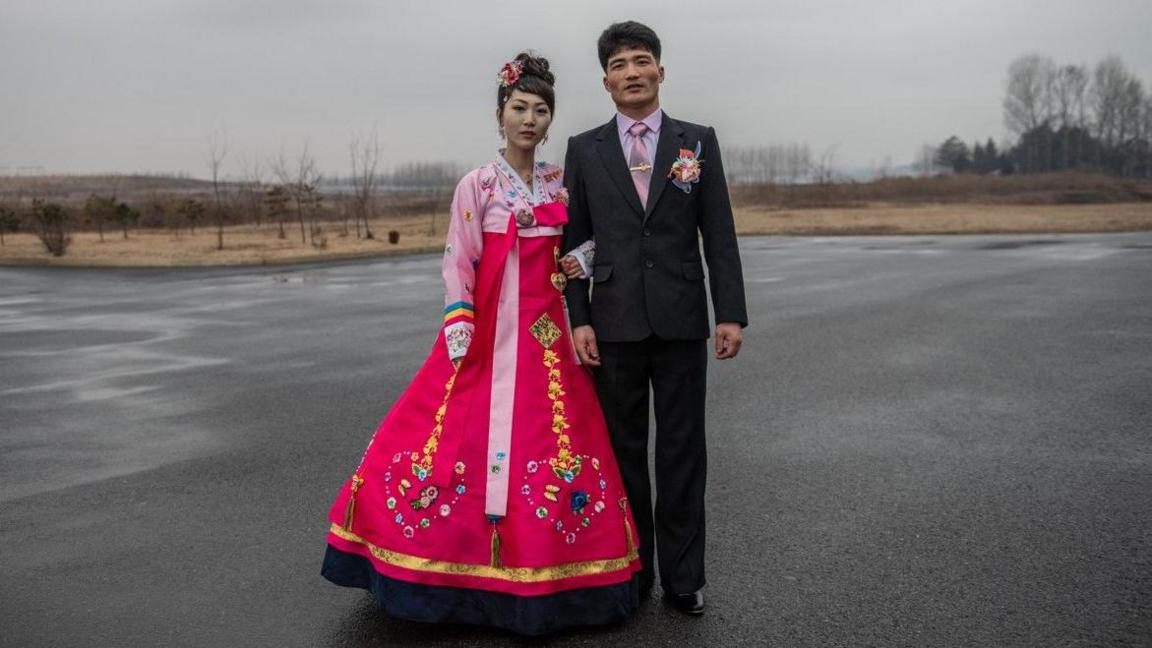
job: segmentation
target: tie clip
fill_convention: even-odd
[[[651,164],[647,163],[644,163],[637,166],[631,167],[629,169],[630,172],[648,172],[653,168]]]

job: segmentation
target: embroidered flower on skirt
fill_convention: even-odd
[[[571,508],[574,513],[581,513],[589,501],[588,494],[581,490],[577,490],[571,494]]]

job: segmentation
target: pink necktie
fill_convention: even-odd
[[[633,144],[628,161],[633,181],[642,205],[646,208],[646,204],[652,172],[650,159],[643,138],[649,129],[643,122],[636,122],[629,128],[629,132],[633,137]]]

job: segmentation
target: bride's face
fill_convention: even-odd
[[[551,111],[543,98],[537,95],[514,90],[498,114],[502,131],[508,145],[523,149],[534,149],[546,135],[552,119]]]

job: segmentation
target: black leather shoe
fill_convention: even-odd
[[[705,607],[704,598],[701,590],[696,592],[685,594],[677,594],[665,593],[664,598],[669,605],[681,612],[691,615],[703,615]]]

